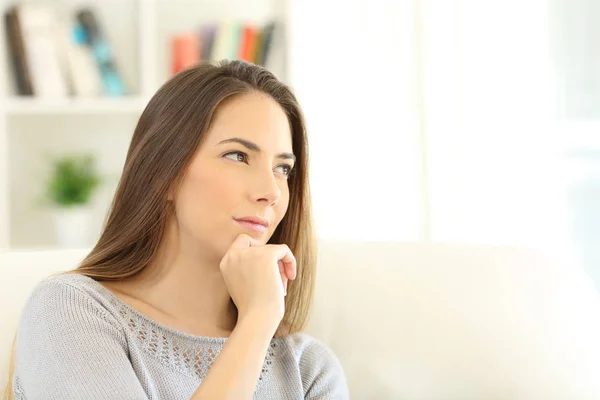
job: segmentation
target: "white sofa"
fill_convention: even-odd
[[[600,299],[589,277],[577,266],[551,261],[532,251],[518,248],[436,244],[321,242],[319,276],[314,309],[309,332],[331,346],[341,360],[347,375],[353,399],[500,400],[600,399]],[[74,267],[86,251],[74,251],[0,254],[0,385],[5,383],[8,353],[15,331],[20,310],[33,286],[43,277],[53,272]]]

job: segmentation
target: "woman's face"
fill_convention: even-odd
[[[288,176],[294,165],[294,160],[289,122],[281,106],[265,94],[254,92],[230,98],[220,105],[179,189],[175,194],[174,200],[180,240],[185,245],[195,246],[202,251],[219,258],[223,256],[235,238],[241,233],[245,233],[263,243],[267,242],[287,211],[289,199]]]

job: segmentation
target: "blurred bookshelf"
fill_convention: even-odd
[[[135,124],[152,95],[172,75],[200,61],[220,59],[242,59],[265,65],[282,79],[286,78],[287,49],[285,36],[286,0],[197,0],[141,0],[119,1],[93,0],[84,4],[78,0],[60,0],[16,1],[0,0],[0,9],[3,15],[0,43],[0,196],[0,250],[21,250],[58,247],[50,209],[39,205],[51,167],[46,158],[89,152],[94,155],[101,173],[107,177],[93,203],[92,240],[99,232],[116,186]]]

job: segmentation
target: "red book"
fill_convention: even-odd
[[[258,31],[255,27],[251,26],[244,26],[242,29],[241,40],[238,57],[239,59],[254,63],[256,62],[255,57],[256,53],[256,49],[258,42]]]
[[[174,75],[183,70],[197,64],[201,61],[201,56],[200,52],[201,48],[200,37],[192,32],[188,34],[184,34],[173,37],[171,42],[172,50],[172,74]]]

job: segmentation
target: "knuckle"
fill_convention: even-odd
[[[291,251],[287,245],[288,244],[281,244],[277,245],[280,250],[286,251],[291,253]]]
[[[220,262],[219,266],[221,270],[225,269],[229,261],[229,256],[226,255]]]

